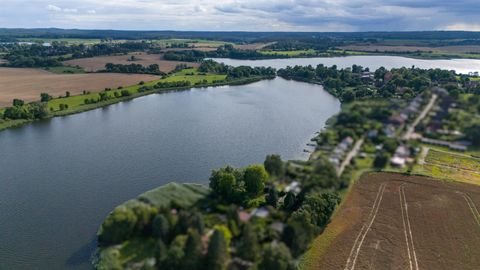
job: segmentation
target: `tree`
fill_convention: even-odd
[[[41,97],[40,101],[43,102],[47,102],[53,99],[54,98],[47,93],[41,93],[40,96]]]
[[[217,170],[219,171],[214,171],[212,172],[212,176],[210,178],[210,187],[214,192],[214,193],[218,195],[222,198],[224,199],[228,199],[233,193],[236,185],[236,178],[233,173],[234,172],[230,172],[223,170]]]
[[[291,211],[295,208],[296,202],[296,198],[294,193],[290,192],[288,192],[284,198],[283,209],[287,211]]]
[[[23,106],[25,103],[23,100],[19,99],[14,99],[13,102],[13,106]]]
[[[70,97],[71,93],[68,91],[66,91],[65,95],[67,98]]]
[[[383,152],[378,154],[377,154],[374,161],[374,164],[373,164],[375,168],[380,169],[385,168],[389,161],[390,157],[388,153]]]
[[[226,269],[229,258],[227,242],[222,232],[218,230],[215,230],[210,240],[208,248],[207,261],[207,269],[212,270],[224,270]]]
[[[283,233],[282,239],[290,248],[293,255],[297,256],[303,253],[307,249],[308,245],[315,234],[316,227],[313,223],[312,217],[312,213],[306,208],[302,208],[294,212],[293,212],[287,223],[287,225]]]
[[[166,242],[168,242],[170,229],[170,225],[166,217],[162,214],[157,214],[153,220],[152,225],[152,232],[154,236],[159,238]]]
[[[135,227],[137,222],[137,218],[135,214],[132,209],[122,205],[114,209],[114,210],[106,219],[101,226],[98,235],[98,240],[100,244],[119,244],[128,239],[134,232]]]
[[[203,257],[202,252],[202,245],[201,238],[197,231],[191,230],[188,237],[186,244],[185,250],[185,254],[182,261],[182,265],[181,270],[198,270],[202,268],[202,261]]]
[[[205,226],[203,218],[199,213],[196,212],[192,214],[191,219],[190,217],[191,228],[195,230],[201,235],[203,234],[205,230]]]
[[[341,96],[341,100],[346,103],[349,103],[354,101],[355,100],[355,96],[354,92],[350,90],[346,90]]]
[[[30,104],[29,105],[29,111],[33,118],[36,119],[44,119],[48,118],[49,114],[49,112],[48,107],[46,102],[34,102]]]
[[[281,243],[279,244],[267,244],[264,248],[262,254],[262,259],[259,265],[258,270],[291,270],[295,269],[290,251],[285,244]]]
[[[245,260],[251,261],[252,262],[256,262],[257,258],[259,257],[260,249],[259,243],[257,235],[252,226],[248,222],[242,226],[242,234],[239,241],[237,248],[237,252],[238,256]]]
[[[273,185],[269,190],[269,192],[266,198],[266,203],[274,207],[275,208],[277,207],[278,199],[278,193],[275,187]]]
[[[471,141],[474,146],[480,146],[480,124],[476,124],[467,128],[465,131],[467,138]]]
[[[268,174],[265,169],[264,166],[260,165],[252,165],[248,167],[247,167],[245,171],[244,179],[246,190],[250,195],[255,196],[259,194],[259,193],[263,191],[265,184],[268,178]]]
[[[285,167],[280,155],[268,155],[265,161],[264,162],[264,166],[267,172],[271,175],[279,176],[283,176],[285,172]]]

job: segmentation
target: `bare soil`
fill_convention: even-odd
[[[312,269],[409,269],[413,270],[424,269],[452,270],[457,269],[479,269],[480,265],[480,202],[480,187],[468,184],[445,182],[429,178],[396,174],[375,173],[366,175],[357,182],[341,208],[326,230],[336,231],[336,236],[318,259]]]
[[[186,64],[191,67],[197,67],[200,65],[197,63],[184,62],[176,61],[169,61],[163,59],[163,54],[130,53],[126,55],[112,56],[102,56],[96,57],[70,60],[63,62],[65,65],[72,66],[79,66],[83,68],[86,72],[96,72],[100,70],[104,70],[107,63],[120,64],[126,65],[133,64],[139,64],[144,66],[148,66],[152,64],[158,64],[161,71],[167,73],[174,70],[177,65],[182,64]],[[135,56],[135,61],[130,61],[131,56]]]
[[[120,86],[128,86],[136,84],[143,80],[145,82],[161,78],[157,76],[137,74],[116,74],[108,73],[86,74],[55,74],[39,69],[9,68],[0,68],[0,107],[10,106],[14,98],[18,98],[27,101],[38,101],[41,93],[45,92],[53,96],[65,95],[65,91],[70,91],[71,95],[80,94],[85,90],[93,92],[102,90],[106,88],[116,88]]]

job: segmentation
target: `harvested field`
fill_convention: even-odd
[[[310,256],[312,261],[306,268],[313,269],[408,269],[412,270],[425,269],[447,270],[458,269],[479,269],[480,263],[480,187],[462,183],[452,183],[435,180],[431,178],[382,173],[374,173],[363,176],[355,185],[337,214],[324,233],[330,236],[328,245],[323,245],[318,241],[325,241],[327,237],[321,236],[314,242]],[[324,250],[317,248],[324,246]]]
[[[70,91],[71,95],[80,94],[83,90],[92,91],[99,91],[105,88],[116,88],[119,86],[127,86],[139,83],[141,81],[151,81],[159,78],[158,76],[135,74],[114,74],[108,73],[86,74],[54,74],[43,70],[37,69],[9,68],[0,68],[0,107],[9,106],[14,98],[18,98],[28,101],[34,101],[39,100],[40,93],[45,92],[53,96],[64,95],[66,91]]]
[[[107,63],[120,64],[126,65],[133,64],[139,64],[145,66],[153,64],[157,64],[160,66],[160,70],[167,73],[174,70],[177,65],[182,64],[186,64],[191,67],[197,67],[200,65],[197,63],[183,62],[177,61],[173,61],[163,60],[163,54],[131,53],[127,55],[111,56],[103,56],[88,58],[69,60],[64,62],[65,65],[74,66],[79,66],[83,68],[86,72],[95,72],[100,70],[104,70]],[[137,59],[134,61],[129,61],[132,55]]]
[[[455,46],[433,47],[411,46],[398,46],[376,45],[351,45],[347,46],[339,47],[339,49],[350,50],[355,51],[374,52],[378,51],[379,52],[415,52],[419,51],[424,52],[433,52],[456,53],[480,53],[480,46]]]

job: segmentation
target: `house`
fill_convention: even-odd
[[[251,217],[252,216],[260,218],[267,218],[269,215],[269,210],[266,208],[262,207],[262,208],[253,209],[251,213]]]
[[[288,185],[285,189],[285,192],[292,192],[296,195],[298,195],[301,191],[301,187],[299,182],[295,181],[294,181]]]
[[[391,160],[391,164],[394,166],[399,167],[404,167],[407,162],[407,159],[410,157],[411,153],[411,152],[408,146],[404,145],[400,145],[396,150],[394,155]]]
[[[404,158],[394,156],[391,160],[391,165],[393,166],[400,167],[404,167],[406,163],[406,159]]]

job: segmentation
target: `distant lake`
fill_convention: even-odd
[[[245,65],[250,66],[269,66],[277,69],[298,65],[305,66],[310,65],[315,66],[319,64],[323,64],[327,66],[331,66],[336,65],[340,68],[350,67],[354,64],[366,67],[373,71],[383,66],[388,69],[395,68],[405,67],[409,68],[413,66],[424,69],[437,68],[449,70],[454,70],[458,73],[468,74],[470,72],[480,72],[480,60],[466,59],[436,60],[429,60],[417,59],[395,56],[349,56],[345,57],[317,58],[298,58],[280,59],[258,60],[239,60],[223,58],[215,58],[216,61],[226,63],[224,64],[235,66]]]
[[[277,78],[248,85],[197,89],[188,91],[151,95],[80,114],[54,119],[0,132],[0,269],[91,269],[90,256],[95,247],[95,233],[106,215],[116,206],[148,190],[172,181],[206,183],[211,170],[228,164],[239,166],[262,162],[267,154],[277,153],[286,159],[306,159],[308,154],[303,152],[315,132],[323,128],[326,120],[340,111],[340,102],[318,86]]]

